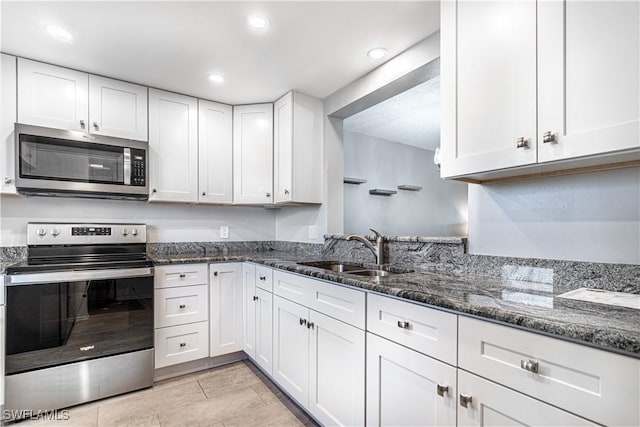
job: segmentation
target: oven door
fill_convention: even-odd
[[[10,275],[6,290],[6,376],[80,361],[153,348],[153,268],[132,268],[130,269],[96,270]]]

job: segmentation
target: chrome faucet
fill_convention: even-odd
[[[364,244],[367,249],[371,250],[376,259],[376,264],[380,265],[384,264],[384,240],[383,235],[374,229],[369,229],[374,233],[376,237],[376,243],[375,247],[365,236],[354,234],[350,234],[346,236],[346,240],[356,240]]]

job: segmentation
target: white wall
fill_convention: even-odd
[[[439,170],[433,162],[434,152],[403,144],[348,131],[344,131],[344,175],[348,177],[365,178],[368,182],[358,185],[344,184],[344,233],[370,234],[369,227],[375,228],[386,235],[453,236],[467,236],[467,184],[458,182],[441,180]],[[368,194],[371,188],[395,190],[397,194],[387,197]],[[416,185],[424,187],[420,192],[398,190],[397,186],[403,184]]]
[[[85,221],[108,222],[141,222],[149,225],[148,242],[223,241],[219,237],[219,226],[226,225],[230,227],[230,241],[271,240],[275,239],[275,211],[261,208],[233,207],[179,204],[166,204],[108,200],[37,197],[21,198],[13,196],[1,196],[0,201],[0,246],[26,245],[26,223],[30,221],[49,221],[66,222]]]
[[[484,186],[469,185],[469,252],[475,254],[616,263],[640,264],[640,168],[623,169]]]

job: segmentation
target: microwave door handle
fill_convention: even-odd
[[[124,185],[131,185],[131,175],[132,171],[131,164],[131,149],[129,148],[124,148],[124,172],[123,170],[124,176]]]

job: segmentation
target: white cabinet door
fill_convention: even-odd
[[[441,150],[442,156],[441,176],[449,177],[536,163],[536,0],[512,1],[460,1],[441,2],[441,74],[442,108]],[[519,137],[528,145],[518,148]]]
[[[539,79],[539,122],[538,137],[539,161],[544,162],[616,151],[640,147],[640,43],[640,4],[636,1],[562,1],[555,2],[543,1],[538,3]],[[544,135],[547,131],[554,136],[554,141],[544,142]]]
[[[199,156],[199,184],[198,203],[231,204],[233,196],[233,154],[232,150],[233,144],[232,136],[233,110],[231,106],[198,99],[198,106],[199,122],[198,126],[199,138],[198,152]]]
[[[274,203],[321,203],[323,188],[322,179],[323,159],[323,106],[321,100],[296,92],[289,92],[274,103]]]
[[[462,370],[458,370],[458,388],[461,400],[463,396],[472,398],[470,402],[465,403],[466,407],[459,403],[458,410],[458,425],[465,426],[484,426],[488,427],[497,426],[595,426],[596,424],[572,414],[481,378]]]
[[[367,426],[452,426],[456,424],[456,368],[372,334],[367,333]]]
[[[234,204],[269,204],[273,202],[273,104],[259,104],[253,105],[235,106],[233,112],[233,130],[234,198]]]
[[[209,356],[213,357],[242,350],[242,336],[243,288],[242,282],[243,276],[242,264],[237,263],[210,264],[210,286],[209,290],[210,312],[210,349]]]
[[[149,134],[150,162],[149,169],[151,194],[148,201],[193,202],[197,202],[198,170],[198,134],[197,99],[173,93],[149,89]]]
[[[17,96],[16,92],[17,86],[17,81],[16,58],[2,53],[0,67],[1,65],[0,98],[1,105],[0,128],[0,193],[9,194],[16,194],[15,181],[15,139],[14,126],[17,119],[17,107],[16,109]]]
[[[242,313],[242,348],[249,357],[255,360],[256,356],[256,288],[255,284],[256,268],[253,264],[244,263],[242,277],[243,294]]]
[[[256,288],[256,295],[257,299],[255,307],[256,309],[255,317],[256,323],[256,343],[255,360],[260,367],[271,376],[273,372],[273,296],[272,294],[260,288]]]
[[[148,118],[147,113],[147,87],[99,76],[89,75],[89,131],[94,134],[138,140],[147,141]]]
[[[273,312],[273,379],[301,405],[306,408],[308,407],[309,377],[309,334],[307,325],[309,310],[305,307],[274,295]]]
[[[312,415],[324,425],[357,426],[364,426],[365,418],[365,332],[347,324],[311,310],[308,322],[310,335],[309,368],[309,404],[308,409]]]
[[[274,203],[288,202],[292,200],[293,158],[293,92],[289,92],[274,103]]]
[[[26,124],[69,130],[88,131],[88,74],[73,70],[19,58],[18,63],[18,122]]]
[[[188,286],[158,289],[154,290],[154,328],[160,328],[204,321],[208,320],[209,316],[208,293],[208,285],[197,285],[195,286]]]

